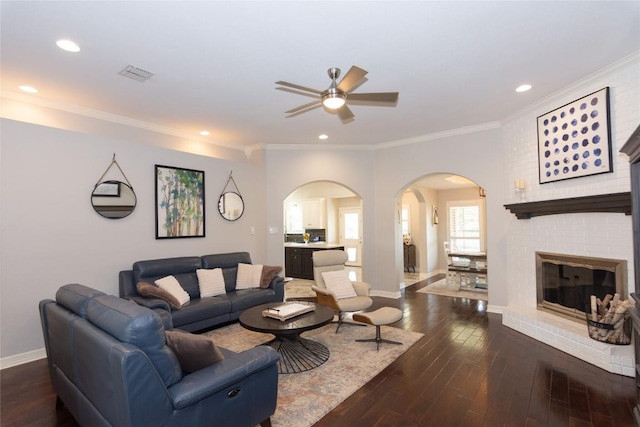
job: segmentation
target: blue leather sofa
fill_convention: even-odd
[[[268,346],[261,346],[239,353],[220,348],[225,359],[189,374],[183,373],[175,354],[165,343],[165,331],[162,319],[152,310],[82,285],[74,284],[61,287],[56,294],[56,300],[42,300],[39,307],[52,385],[58,399],[56,403],[65,405],[81,426],[104,426],[142,427],[151,426],[213,426],[248,427],[260,424],[268,426],[276,407],[278,376],[277,367],[278,353]]]
[[[246,252],[236,252],[201,256],[195,256],[138,261],[133,264],[133,269],[119,272],[119,294],[122,298],[134,300],[139,304],[155,310],[166,320],[171,320],[166,325],[187,331],[194,332],[236,320],[245,309],[259,305],[274,302],[284,301],[284,278],[279,276],[274,277],[267,288],[235,290],[238,263],[251,264],[250,254]],[[141,281],[152,283],[156,280],[172,274],[190,296],[191,301],[180,309],[172,309],[164,300],[142,297],[136,290],[137,283]],[[227,294],[218,296],[200,299],[200,295],[196,270],[222,268]]]

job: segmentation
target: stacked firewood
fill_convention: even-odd
[[[620,300],[620,296],[617,292],[614,296],[607,294],[602,300],[593,295],[590,298],[590,302],[591,312],[587,314],[589,335],[593,339],[603,342],[615,344],[629,344],[631,339],[628,327],[625,328],[629,315],[628,309],[634,304],[628,300]]]

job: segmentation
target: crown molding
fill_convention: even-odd
[[[263,147],[267,150],[280,151],[294,150],[299,151],[320,151],[324,150],[339,151],[370,151],[376,148],[374,146],[369,144],[357,145],[350,144],[352,145],[325,144],[320,142],[315,144],[268,144]]]
[[[581,79],[576,81],[570,85],[565,87],[558,91],[553,92],[552,94],[529,105],[525,108],[501,120],[505,123],[527,114],[534,114],[539,115],[535,112],[550,103],[562,103],[565,98],[573,96],[573,92],[582,89],[586,86],[593,84],[609,74],[627,66],[640,61],[640,50],[633,53]]]
[[[0,93],[0,98],[52,109],[109,122],[159,133],[180,138],[212,145],[239,151],[245,151],[245,147],[239,147],[231,143],[221,142],[213,142],[207,139],[191,134],[178,131],[172,128],[148,122],[137,120],[122,116],[71,104],[51,100],[35,95],[24,95],[15,91],[3,90]],[[0,111],[0,116],[5,116]]]
[[[482,124],[444,131],[415,137],[377,144],[374,148],[379,149],[383,149],[426,142],[466,134],[475,133],[488,130],[496,129],[501,127],[501,122],[497,121]]]

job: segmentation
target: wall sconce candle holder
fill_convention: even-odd
[[[526,183],[524,180],[516,179],[514,182],[515,191],[517,198],[518,201],[522,202],[526,201],[525,195],[526,187]]]

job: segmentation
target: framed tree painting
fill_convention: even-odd
[[[540,184],[603,173],[613,172],[610,131],[609,102],[609,87],[585,96],[545,114],[537,118],[539,173]]]
[[[204,171],[167,166],[155,165],[155,183],[156,239],[175,238],[205,237],[205,202]]]

